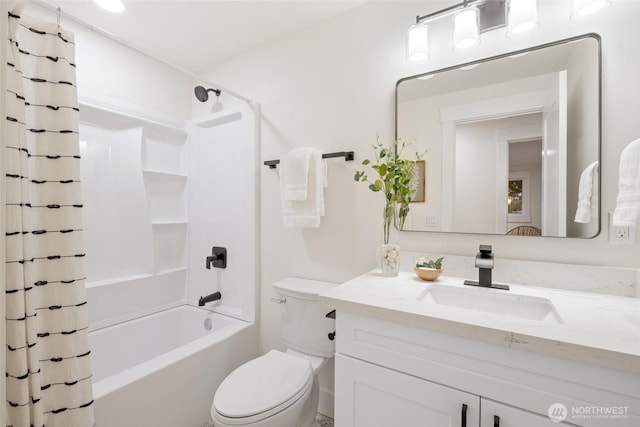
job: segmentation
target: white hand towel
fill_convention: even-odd
[[[281,161],[282,168],[281,171],[281,178],[284,182],[284,200],[306,200],[308,189],[308,179],[311,156],[315,149],[309,147],[305,147],[292,150],[285,154]]]
[[[281,160],[280,177],[280,185],[282,200],[283,225],[286,227],[293,227],[316,228],[320,227],[320,219],[324,214],[324,198],[323,191],[326,180],[325,167],[321,152],[314,149],[311,153],[310,158],[307,185],[307,196],[305,200],[287,200],[285,196],[286,190],[286,184],[283,178],[286,175],[287,163]]]
[[[577,223],[589,223],[593,217],[597,217],[598,209],[598,161],[595,161],[586,167],[582,173],[579,182],[578,199],[576,212],[574,221]]]
[[[640,138],[629,144],[621,153],[619,171],[619,187],[616,207],[613,214],[612,222],[614,226],[636,226],[640,221]]]

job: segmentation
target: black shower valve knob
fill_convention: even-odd
[[[224,247],[218,247],[214,246],[212,249],[212,254],[206,257],[206,268],[210,270],[211,266],[217,268],[226,268],[227,264],[227,249]]]

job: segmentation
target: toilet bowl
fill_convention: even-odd
[[[211,408],[211,416],[215,427],[247,426],[256,427],[313,427],[315,423],[319,394],[319,387],[316,373],[335,352],[334,342],[328,335],[335,330],[335,321],[325,316],[331,309],[318,302],[318,295],[337,284],[297,278],[289,278],[273,284],[279,298],[273,300],[280,303],[283,338],[289,349],[285,352],[273,350],[244,364],[229,374],[217,389]]]

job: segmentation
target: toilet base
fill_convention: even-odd
[[[316,375],[314,375],[311,393],[309,396],[304,408],[303,413],[306,416],[304,421],[305,423],[300,426],[307,427],[318,427],[316,420],[316,415],[318,406],[319,396],[319,381]]]

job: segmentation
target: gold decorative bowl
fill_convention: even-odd
[[[429,281],[433,281],[437,280],[443,271],[443,269],[438,269],[422,267],[414,267],[415,273],[423,280]]]

